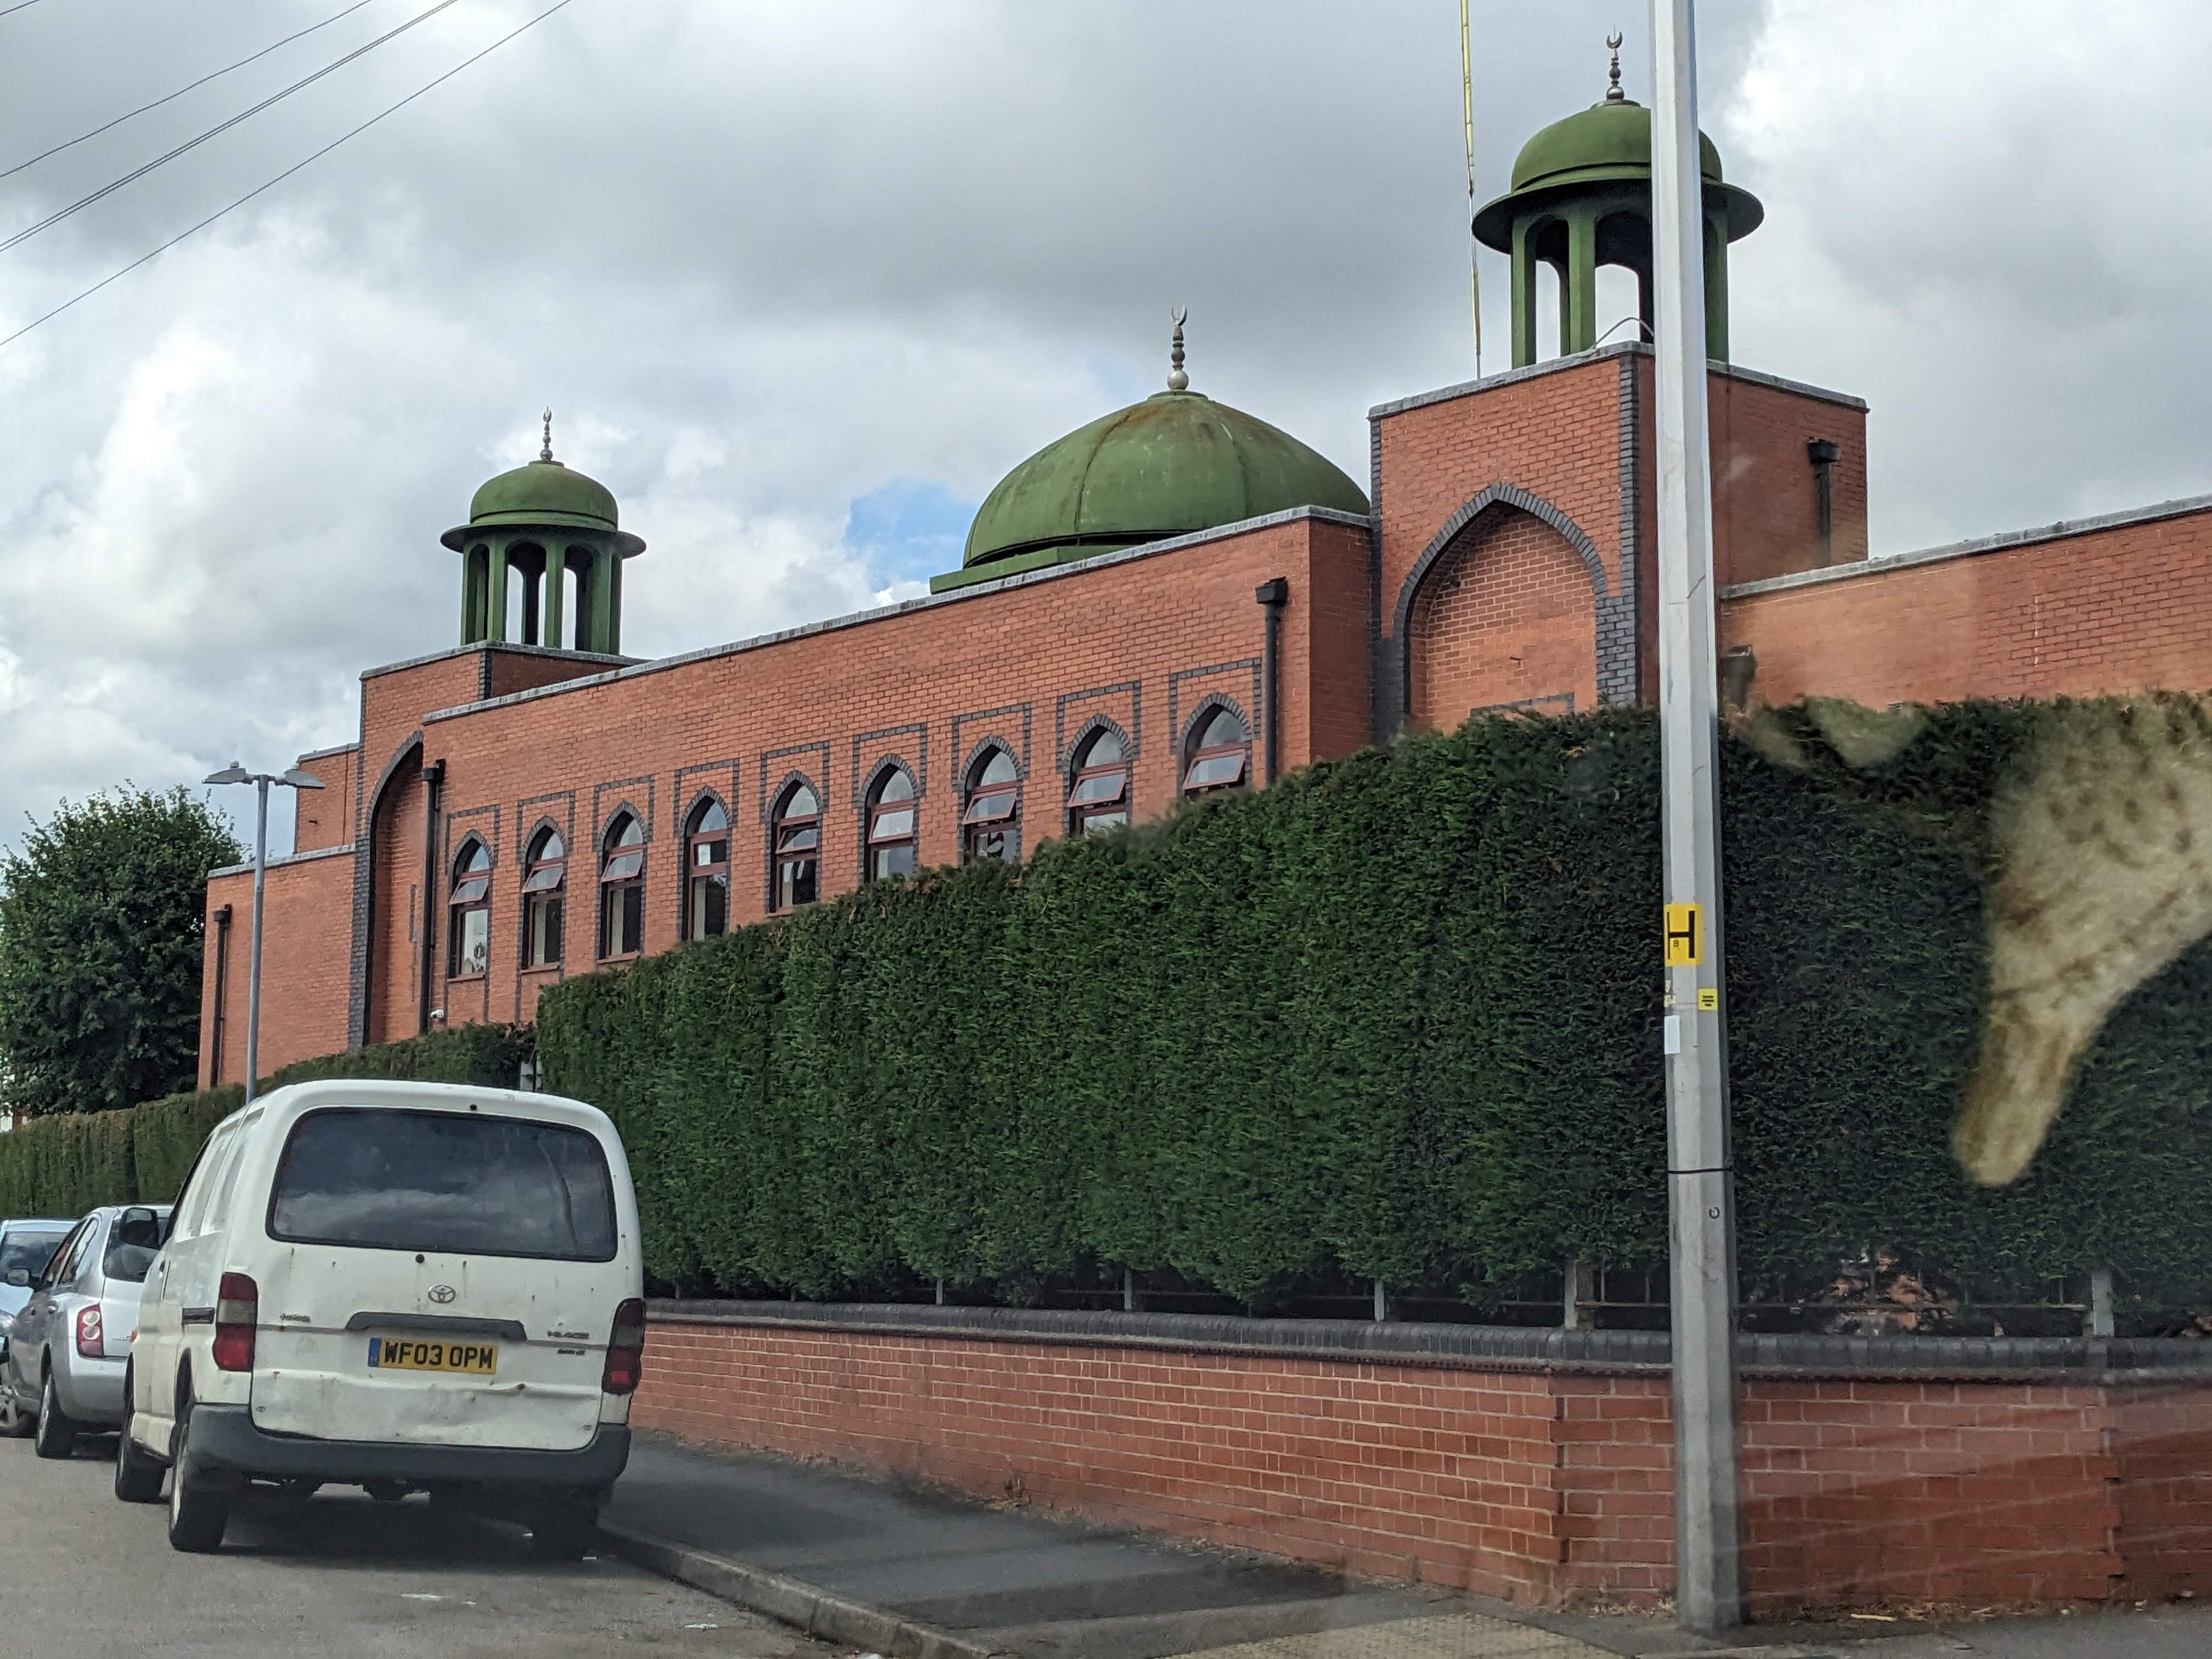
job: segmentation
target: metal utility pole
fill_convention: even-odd
[[[1698,148],[1692,0],[1651,0],[1654,71],[1652,160],[1657,465],[1658,653],[1662,736],[1669,1196],[1678,1620],[1686,1628],[1709,1633],[1739,1625],[1742,1613],[1735,1331],[1735,1266],[1721,906],[1717,687],[1704,268],[1705,215]]]
[[[297,789],[321,789],[325,785],[297,766],[280,775],[247,773],[236,761],[204,781],[210,785],[253,783],[258,789],[253,866],[253,892],[250,935],[250,956],[244,1100],[249,1106],[255,1097],[258,1085],[258,1039],[260,997],[264,907],[266,863],[265,850],[270,786],[278,783]]]

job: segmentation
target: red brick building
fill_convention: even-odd
[[[1188,528],[1115,523],[1092,501],[1066,507],[1067,540],[1016,556],[1032,565],[1001,576],[974,537],[968,566],[927,599],[652,662],[562,646],[558,612],[525,611],[521,641],[477,636],[453,650],[365,672],[354,741],[300,758],[329,787],[300,795],[293,854],[269,872],[264,951],[264,1066],[464,1021],[529,1019],[544,984],[856,884],[871,856],[895,868],[1025,849],[1071,827],[1079,771],[1104,779],[1106,816],[1161,812],[1184,791],[1197,746],[1224,735],[1241,781],[1346,753],[1412,724],[1449,726],[1484,708],[1569,711],[1655,695],[1650,354],[1632,343],[1574,355],[1372,410],[1368,511],[1263,497],[1251,514]],[[1865,405],[1852,398],[1715,364],[1711,400],[1720,638],[1753,701],[1834,694],[1870,702],[2212,686],[2212,497],[1877,560],[1867,556]],[[243,1051],[245,973],[232,969],[232,931],[250,912],[250,877],[226,871],[211,881],[201,1081],[234,1079]],[[560,498],[453,534],[513,532],[518,564],[574,502]],[[562,905],[557,941],[526,926],[524,879],[551,833],[538,878]],[[614,539],[612,498],[568,471],[606,522],[555,526],[564,535]],[[1343,476],[1298,445],[1293,495]],[[1194,463],[1173,432],[1144,459],[1154,477]],[[1146,401],[1261,427],[1190,392]],[[601,585],[618,623],[619,576]]]
[[[1364,489],[1290,434],[1189,390],[1177,326],[1168,390],[1087,425],[1015,467],[979,510],[963,564],[915,601],[648,662],[620,654],[622,592],[645,542],[622,529],[609,491],[544,454],[478,490],[469,521],[443,537],[460,561],[460,645],[362,674],[358,732],[301,761],[329,787],[299,797],[293,854],[270,870],[264,943],[264,1066],[466,1021],[528,1020],[545,984],[851,888],[867,874],[1027,851],[1044,838],[1158,813],[1194,788],[1264,783],[1283,770],[1485,709],[1575,710],[1656,695],[1652,358],[1642,343],[1592,344],[1595,265],[1626,264],[1650,293],[1648,119],[1615,93],[1535,137],[1476,228],[1514,255],[1516,369],[1372,409]],[[1877,560],[1869,557],[1865,404],[1716,360],[1710,392],[1714,549],[1724,692],[1753,702],[1827,693],[1873,702],[2212,686],[2212,496]],[[245,974],[231,967],[251,881],[234,870],[211,880],[200,1079],[233,1079],[242,1060]],[[1726,247],[1761,216],[1707,147],[1709,344],[1726,352]],[[1534,362],[1534,285],[1546,264],[1559,277],[1562,356]]]

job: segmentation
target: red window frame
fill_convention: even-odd
[[[557,831],[549,827],[540,830],[531,844],[522,885],[524,906],[524,968],[537,969],[558,965],[565,952],[565,842]],[[550,917],[550,923],[541,926],[541,917]]]
[[[1108,763],[1080,768],[1073,774],[1066,805],[1070,835],[1084,835],[1098,829],[1119,828],[1130,821],[1129,796],[1130,766],[1125,757]],[[1109,793],[1098,787],[1109,780],[1115,784]]]
[[[480,839],[471,836],[455,857],[449,902],[448,979],[461,980],[484,977],[489,970],[489,893],[492,869],[489,849]],[[463,940],[472,916],[483,918],[476,924],[483,959],[473,967],[464,967]]]
[[[884,773],[872,787],[868,811],[866,859],[869,880],[913,873],[918,864],[918,796],[904,772],[893,769]],[[893,798],[888,792],[896,785],[904,792]],[[890,867],[903,853],[903,867]]]
[[[819,797],[810,784],[799,783],[787,789],[771,826],[771,911],[784,912],[819,901],[822,825]],[[799,813],[791,810],[803,793],[813,811]]]
[[[1234,741],[1208,743],[1191,750],[1183,771],[1182,792],[1187,799],[1236,787],[1244,783],[1249,771],[1251,744],[1249,731],[1243,719],[1233,708],[1216,704],[1193,731],[1194,739],[1212,736],[1225,721],[1234,725],[1238,734]],[[1202,767],[1220,775],[1200,781],[1197,776]],[[1221,763],[1234,762],[1224,774]]]
[[[718,936],[729,930],[730,848],[731,831],[727,815],[718,800],[709,798],[695,809],[686,845],[684,909],[684,938],[690,939]],[[704,925],[702,905],[711,912],[711,886],[719,880],[721,891],[722,914],[719,926]]]
[[[599,918],[599,958],[603,961],[627,960],[642,953],[645,841],[642,823],[627,809],[618,816],[603,840],[600,868]],[[617,835],[626,826],[635,833],[635,839]],[[624,937],[635,930],[635,941]]]

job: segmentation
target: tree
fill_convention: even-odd
[[[127,788],[76,804],[64,801],[47,823],[33,820],[20,849],[0,853],[0,1100],[32,1115],[124,1108],[191,1087],[196,1077],[206,884],[210,871],[244,856],[227,823],[181,787],[159,793]]]

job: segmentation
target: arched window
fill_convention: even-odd
[[[550,826],[540,830],[527,849],[523,884],[526,967],[537,968],[559,963],[563,953],[564,917],[565,845],[561,836]]]
[[[641,953],[643,942],[644,896],[643,889],[644,832],[636,816],[626,811],[619,813],[608,830],[604,839],[600,874],[600,926],[599,954],[603,959],[628,957]]]
[[[726,814],[719,801],[709,796],[695,807],[687,827],[685,938],[698,939],[720,935],[727,931],[729,913],[729,827]]]
[[[1100,728],[1087,739],[1075,758],[1066,806],[1070,835],[1095,833],[1127,824],[1129,821],[1128,789],[1129,774],[1121,738],[1112,728]]]
[[[484,843],[472,836],[466,841],[455,859],[449,903],[449,977],[481,975],[488,971],[489,929],[489,901],[492,857]]]
[[[962,817],[963,862],[992,858],[1012,862],[1018,858],[1018,774],[1013,758],[1005,749],[993,746],[971,766],[968,780],[967,805]]]
[[[867,838],[867,874],[870,880],[913,873],[916,866],[916,805],[913,784],[904,770],[892,765],[883,769],[870,789]]]
[[[772,906],[783,911],[815,902],[818,893],[818,860],[821,843],[820,809],[817,796],[810,786],[803,782],[793,784],[780,799],[775,815],[772,835]]]
[[[1244,781],[1249,763],[1250,737],[1241,717],[1231,708],[1218,704],[1196,725],[1187,745],[1183,787],[1185,796],[1193,797],[1236,786]]]

